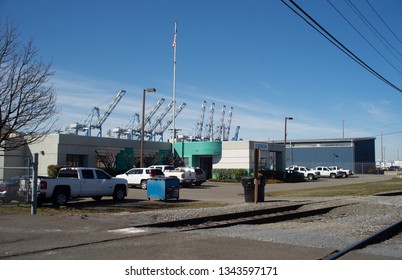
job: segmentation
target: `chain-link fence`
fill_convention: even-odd
[[[27,156],[15,155],[0,155],[0,206],[4,204],[17,203],[31,203],[32,190],[31,185],[32,180],[31,180],[33,172],[32,167],[32,161],[31,157]]]

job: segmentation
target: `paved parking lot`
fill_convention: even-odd
[[[153,219],[165,211],[160,210],[146,215],[137,215],[129,213],[120,213],[76,215],[72,212],[66,214],[54,215],[4,214],[0,215],[0,259],[150,259],[276,259],[303,259],[312,260],[321,258],[332,252],[334,248],[305,246],[252,238],[245,236],[233,236],[223,233],[204,234],[193,232],[181,232],[164,229],[157,231],[132,227],[144,222],[143,218]],[[245,207],[243,189],[242,184],[220,183],[205,183],[205,185],[180,189],[180,201],[218,201]],[[364,175],[343,179],[324,179],[317,181],[293,184],[281,184],[267,185],[266,191],[300,188],[310,188],[340,184],[384,180],[383,176]],[[128,198],[126,203],[162,203],[158,201],[148,201],[146,197],[146,191],[141,189],[130,189]],[[391,257],[361,252],[356,252],[345,257],[349,259],[389,259]],[[244,232],[255,232],[255,227],[237,228]],[[268,201],[261,204],[269,207],[272,202]],[[248,202],[247,207],[255,207]]]

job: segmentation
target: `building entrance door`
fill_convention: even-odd
[[[210,156],[202,156],[204,157],[200,157],[200,168],[203,169],[206,174],[206,178],[208,179],[212,178],[212,157]]]

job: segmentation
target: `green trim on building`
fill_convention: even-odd
[[[222,153],[222,142],[174,142],[174,148],[176,156],[178,156],[188,160],[188,166],[199,166],[200,164],[199,160],[200,156],[220,156]]]

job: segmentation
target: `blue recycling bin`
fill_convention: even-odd
[[[149,201],[152,197],[154,199],[158,199],[166,201],[168,199],[174,199],[178,200],[179,198],[179,186],[180,180],[176,177],[160,177],[156,178],[150,179],[147,182],[147,197]]]

